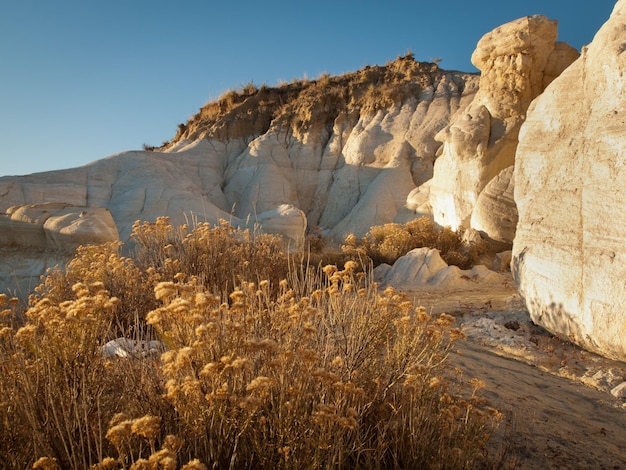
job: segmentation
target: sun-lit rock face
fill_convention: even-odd
[[[176,225],[200,220],[215,223],[222,219],[241,227],[260,226],[261,230],[285,236],[289,246],[301,249],[307,226],[341,241],[350,232],[362,237],[373,225],[412,219],[427,210],[426,191],[419,191],[419,186],[431,179],[436,153],[440,145],[433,137],[449,123],[452,116],[458,109],[466,107],[476,93],[479,77],[474,74],[443,71],[434,64],[416,62],[409,55],[382,66],[369,67],[350,74],[275,87],[229,93],[219,100],[206,105],[184,125],[170,143],[152,151],[129,151],[100,160],[82,167],[18,177],[0,177],[0,212],[11,206],[50,202],[90,207],[97,206],[110,210],[122,242],[131,247],[130,235],[135,220],[154,221],[157,217],[166,216]],[[406,207],[413,195],[423,202],[418,209]],[[54,243],[63,244],[60,232]]]
[[[475,287],[477,283],[502,283],[506,281],[502,275],[486,268],[485,266],[479,265],[467,270],[462,270],[456,266],[450,266],[442,259],[438,250],[426,247],[414,249],[398,259],[393,266],[381,265],[374,270],[374,276],[383,286],[390,285],[406,291],[417,290],[423,291],[445,289],[451,291],[467,289]]]
[[[556,43],[557,33],[557,22],[539,15],[519,19],[498,27],[480,40],[472,57],[473,64],[481,70],[479,91],[468,107],[458,113],[452,120],[435,138],[443,142],[443,149],[434,166],[434,175],[430,188],[430,201],[436,223],[456,228],[461,225],[470,227],[470,220],[479,195],[486,185],[504,169],[514,164],[519,128],[526,116],[526,111],[532,100],[542,92],[545,86],[577,57],[578,53],[566,44]]]
[[[254,227],[284,236],[289,247],[301,249],[307,227],[341,242],[348,233],[361,237],[373,226],[393,222],[406,222],[424,215],[433,215],[438,222],[455,227],[468,221],[480,192],[501,170],[512,165],[518,129],[528,103],[569,61],[571,47],[555,45],[556,24],[542,17],[528,17],[497,29],[481,39],[473,59],[484,75],[441,70],[436,64],[416,62],[410,54],[382,66],[374,66],[337,77],[323,76],[313,81],[298,81],[277,87],[246,87],[205,105],[185,124],[181,124],[175,137],[162,147],[121,153],[78,168],[0,179],[0,212],[12,206],[51,203],[108,209],[126,250],[132,248],[131,230],[135,221],[151,221],[166,215],[174,225],[203,221],[215,223],[222,219],[240,227]],[[45,243],[50,248],[65,245],[66,227]],[[67,216],[59,216],[58,224],[78,223]],[[40,243],[41,232],[35,231],[32,243]],[[15,266],[10,272],[27,272],[26,267]]]
[[[626,1],[620,0],[610,17],[578,60],[557,78],[532,105],[521,131],[515,166],[515,198],[519,212],[519,222],[513,248],[513,274],[534,321],[557,335],[608,357],[626,360],[626,212],[623,207],[626,196],[626,132],[626,56],[623,51],[626,40]]]

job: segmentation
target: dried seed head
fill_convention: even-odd
[[[42,457],[34,463],[32,467],[33,469],[52,470],[59,470],[60,468],[56,458]]]
[[[132,421],[126,420],[109,428],[105,436],[107,440],[112,443],[115,447],[119,449],[130,437],[132,432]]]
[[[154,290],[156,299],[165,299],[174,296],[177,292],[176,285],[172,282],[160,282],[155,286]]]
[[[197,459],[195,459],[190,461],[186,464],[181,467],[181,470],[207,470],[207,467]]]
[[[339,356],[336,356],[331,363],[331,366],[334,367],[338,368],[342,368],[345,364],[344,360]]]
[[[132,426],[132,433],[138,435],[142,436],[151,441],[155,440],[158,435],[160,429],[161,421],[161,417],[149,415],[146,415],[141,418],[134,420]]]
[[[266,390],[270,387],[272,382],[270,378],[263,376],[258,376],[251,382],[246,386],[246,390],[250,392],[256,390]]]
[[[173,435],[167,435],[163,443],[162,448],[170,451],[176,454],[181,450],[185,442],[180,438]]]
[[[333,274],[338,271],[338,270],[337,266],[333,265],[327,265],[322,268],[323,273],[327,275],[326,276],[330,277]]]
[[[358,268],[358,264],[354,261],[352,260],[348,260],[344,265],[344,269],[349,272],[351,272],[357,269]]]

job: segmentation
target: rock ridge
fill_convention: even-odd
[[[18,177],[0,177],[0,209],[48,203],[97,208],[109,211],[121,240],[129,250],[133,223],[167,216],[175,226],[193,220],[217,223],[221,218],[237,226],[261,225],[262,229],[284,235],[291,247],[300,247],[307,228],[341,242],[349,233],[361,238],[372,226],[393,222],[403,223],[427,214],[443,225],[468,225],[475,205],[483,208],[480,226],[488,235],[510,237],[511,229],[497,232],[498,223],[483,219],[512,209],[507,206],[498,211],[491,209],[503,203],[515,207],[509,196],[510,184],[487,184],[514,161],[512,156],[524,107],[549,78],[557,75],[571,57],[571,48],[555,46],[556,23],[543,17],[530,17],[504,25],[480,40],[474,59],[483,69],[481,75],[440,69],[436,64],[415,61],[411,54],[385,64],[334,77],[327,75],[273,87],[250,84],[202,107],[187,123],[180,124],[174,138],[162,146],[120,153],[81,167]],[[490,188],[489,197],[477,198],[486,186]]]

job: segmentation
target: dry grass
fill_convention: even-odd
[[[194,276],[213,293],[223,295],[231,291],[235,285],[245,281],[269,280],[274,285],[287,276],[290,269],[290,258],[283,248],[283,239],[277,235],[255,233],[249,230],[241,230],[233,227],[225,220],[214,226],[208,223],[195,223],[193,229],[185,225],[174,228],[167,217],[160,217],[153,223],[136,223],[133,228],[132,237],[137,246],[133,257],[137,265],[145,272],[154,272],[158,279],[174,279],[180,272],[188,276]]]
[[[125,468],[242,468],[464,468],[481,459],[483,448],[500,414],[481,411],[477,382],[449,381],[446,358],[460,333],[449,315],[429,316],[391,288],[381,293],[351,261],[341,270],[329,265],[321,271],[292,267],[281,281],[271,281],[282,270],[267,263],[273,242],[223,226],[173,229],[164,218],[151,224],[136,224],[135,237],[139,247],[135,259],[121,257],[113,245],[82,248],[65,273],[51,272],[36,295],[32,296],[24,325],[15,322],[16,303],[0,296],[2,327],[0,331],[0,459],[7,468]],[[157,337],[168,346],[162,357],[103,358],[99,347],[113,337],[131,330],[138,339]],[[231,266],[218,265],[220,256],[218,249]]]
[[[52,270],[35,290],[33,300],[46,297],[57,304],[73,298],[72,286],[79,282],[91,284],[99,281],[110,295],[120,300],[120,306],[116,313],[113,327],[116,335],[126,334],[138,324],[143,324],[147,313],[158,306],[153,291],[154,285],[163,280],[176,279],[183,273],[187,276],[195,276],[206,288],[214,293],[224,295],[231,291],[236,284],[245,281],[269,280],[275,285],[288,275],[290,259],[282,248],[282,239],[277,235],[256,234],[248,230],[236,229],[224,221],[215,226],[205,223],[197,223],[192,229],[187,226],[172,227],[167,217],[162,217],[153,222],[135,223],[131,237],[136,244],[132,257],[121,256],[121,244],[116,242],[95,246],[84,246],[79,248],[75,257],[64,270]]]
[[[79,283],[74,285],[74,299],[58,303],[46,298],[39,299],[27,310],[27,323],[20,328],[5,326],[0,332],[0,387],[3,404],[0,431],[0,460],[6,468],[27,468],[37,456],[55,458],[62,468],[84,468],[104,458],[111,449],[105,439],[108,419],[122,407],[136,414],[145,410],[171,417],[170,406],[159,398],[161,387],[156,364],[146,361],[136,363],[126,362],[114,364],[100,356],[99,348],[107,340],[120,300],[109,296],[100,282],[89,286]],[[10,310],[2,312],[5,324],[11,316]]]
[[[437,248],[440,252],[443,259],[450,265],[454,265],[464,269],[471,268],[477,261],[479,257],[488,247],[487,242],[475,244],[468,244],[463,241],[463,228],[456,232],[446,227],[442,229],[437,228],[429,217],[423,217],[411,221],[405,224],[393,223],[372,227],[362,240],[350,234],[344,242],[342,249],[346,254],[357,255],[370,259],[375,266],[385,263],[391,265],[399,258],[415,248],[428,247]]]
[[[418,96],[423,89],[430,86],[444,74],[435,64],[416,62],[410,53],[382,66],[368,66],[361,70],[339,76],[321,75],[317,80],[299,79],[273,87],[264,85],[259,88],[251,82],[238,89],[228,90],[217,99],[206,104],[180,128],[171,142],[165,142],[162,149],[183,139],[195,139],[203,137],[221,140],[252,137],[264,133],[273,125],[282,125],[301,138],[306,132],[313,132],[330,125],[341,114],[356,122],[360,115],[368,115],[401,103],[410,98]],[[151,151],[156,147],[145,146]]]

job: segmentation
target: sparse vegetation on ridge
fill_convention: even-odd
[[[446,72],[439,69],[436,64],[415,61],[411,52],[382,66],[368,66],[359,71],[337,76],[323,74],[316,80],[304,79],[280,84],[274,88],[263,84],[259,89],[252,81],[238,89],[230,89],[217,99],[206,104],[186,122],[184,132],[177,132],[174,138],[163,145],[164,149],[182,139],[214,138],[219,140],[250,137],[266,132],[273,124],[285,125],[295,133],[302,134],[326,126],[341,114],[354,118],[364,114],[369,114],[402,102],[411,97],[417,97],[421,90],[433,84],[435,80]]]
[[[165,218],[154,223],[135,224],[134,238],[139,248],[133,258],[122,257],[114,245],[83,247],[66,271],[50,273],[31,300],[23,321],[16,318],[16,304],[0,296],[2,328],[0,332],[0,458],[8,468],[53,468],[56,463],[62,468],[320,468],[465,468],[485,457],[482,449],[500,415],[485,408],[477,393],[480,382],[450,381],[446,357],[461,334],[450,315],[431,316],[391,288],[381,293],[353,261],[341,269],[330,265],[321,270],[289,266],[286,254],[274,249],[274,237],[257,237],[224,225],[174,229]],[[168,348],[160,357],[111,358],[102,356],[99,346],[124,333],[136,339],[160,339]]]

